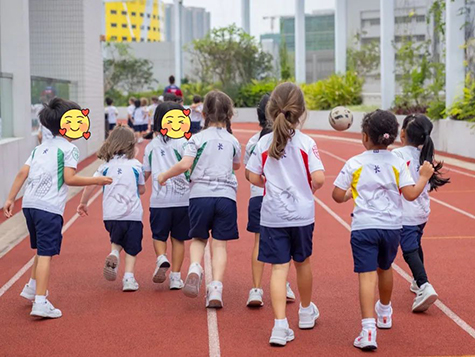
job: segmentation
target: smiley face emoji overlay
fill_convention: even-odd
[[[190,109],[186,109],[182,110],[178,109],[172,109],[167,112],[163,117],[161,123],[161,128],[160,132],[163,136],[167,136],[171,138],[176,139],[184,137],[188,140],[191,136],[190,128],[191,126],[191,122],[189,117]]]
[[[90,121],[88,117],[89,109],[72,109],[63,114],[60,121],[60,128],[59,130],[60,134],[74,140],[83,137],[87,140],[91,134],[89,131],[90,125]]]

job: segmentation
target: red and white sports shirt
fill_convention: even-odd
[[[283,158],[277,160],[268,156],[268,151],[273,139],[273,132],[261,138],[257,144],[246,167],[250,171],[259,175],[264,175],[266,179],[265,188],[261,212],[261,225],[267,227],[299,227],[309,225],[315,222],[314,200],[311,185],[311,174],[316,171],[324,170],[315,141],[297,129],[294,136],[288,142],[285,148]]]

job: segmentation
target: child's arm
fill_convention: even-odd
[[[171,178],[179,175],[185,172],[191,168],[193,164],[194,160],[194,157],[190,156],[185,156],[181,159],[182,160],[173,166],[168,170],[158,175],[158,180],[161,186],[165,185],[166,181]]]
[[[332,198],[338,203],[343,203],[349,201],[352,197],[352,192],[350,187],[347,191],[346,189],[346,191],[340,188],[335,186],[332,194]]]
[[[84,189],[79,206],[77,208],[77,213],[82,217],[87,216],[88,214],[88,209],[87,204],[94,190],[94,186],[89,186]]]
[[[250,182],[250,171],[247,169],[245,169],[245,176],[246,180]]]
[[[112,178],[104,176],[94,177],[83,177],[76,175],[76,169],[69,167],[64,167],[64,182],[69,186],[79,186],[102,185],[108,185],[112,183]]]
[[[263,175],[259,175],[252,172],[248,170],[245,170],[249,172],[249,182],[256,186],[263,188],[265,187],[265,179]]]
[[[312,180],[312,192],[314,193],[323,186],[323,185],[325,181],[324,171],[322,170],[318,170],[313,172],[312,172],[311,176]]]
[[[434,169],[433,165],[429,162],[425,161],[421,167],[419,172],[420,176],[419,179],[415,185],[411,185],[407,186],[401,188],[401,191],[405,199],[409,201],[413,201],[418,198],[423,191],[427,183],[434,173]]]
[[[139,194],[142,195],[144,194],[146,190],[145,185],[138,185]]]
[[[144,175],[145,181],[147,181],[151,175],[151,171],[144,171]]]
[[[233,170],[235,171],[240,169],[241,165],[240,161],[239,163],[233,163]]]
[[[14,202],[18,193],[23,185],[28,176],[30,167],[29,165],[23,165],[23,166],[18,173],[13,183],[9,194],[3,208],[5,216],[9,219],[13,214]]]

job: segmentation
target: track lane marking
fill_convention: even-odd
[[[216,309],[207,308],[208,339],[209,345],[209,357],[221,357],[218,324],[217,317],[217,313]],[[205,266],[205,280],[206,286],[211,283],[212,279],[212,268],[210,246],[210,242],[207,243],[205,250],[205,254],[204,258]]]
[[[9,281],[0,288],[0,297],[4,295],[9,289],[12,286],[32,267],[35,257],[33,256]],[[71,219],[65,224],[62,230],[62,234],[64,234],[80,216],[76,212]],[[94,202],[98,198],[102,192],[100,188],[88,202],[88,206]]]
[[[425,236],[421,239],[428,240],[436,240],[453,239],[475,239],[475,236]]]

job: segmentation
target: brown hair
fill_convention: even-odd
[[[123,126],[116,126],[110,133],[108,137],[99,150],[97,154],[98,158],[99,158],[108,162],[116,155],[125,155],[129,159],[135,159],[135,139],[134,132],[130,128]]]
[[[231,119],[234,113],[233,110],[233,105],[232,101],[229,96],[222,92],[217,90],[213,90],[206,94],[203,106],[203,113],[205,117],[204,129],[208,128],[210,123],[225,123],[227,131],[232,134],[231,123]]]
[[[284,150],[289,140],[295,133],[295,128],[300,122],[300,118],[306,113],[304,96],[300,88],[296,85],[290,82],[286,82],[279,85],[275,88],[270,97],[267,107],[267,115],[273,122],[273,138],[269,150],[269,156],[278,160],[283,156]]]
[[[141,105],[142,106],[147,106],[149,102],[147,98],[143,97],[140,99]]]

